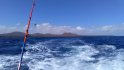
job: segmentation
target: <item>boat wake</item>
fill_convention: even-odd
[[[28,47],[26,47],[26,51],[27,50],[24,55],[24,58],[22,67],[23,69],[21,70],[124,70],[124,49],[117,49],[116,46],[112,45],[97,45],[85,43],[84,41],[80,40],[65,40],[59,39],[61,40],[55,39],[57,40],[51,40],[43,42],[38,42],[34,44],[28,44]],[[0,70],[16,70],[17,68],[18,62],[20,55],[0,55]]]

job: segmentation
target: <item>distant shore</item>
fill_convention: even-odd
[[[113,36],[115,35],[81,35],[70,33],[56,34],[43,34],[39,33],[35,33],[33,34],[29,34],[28,37],[91,37],[92,36],[92,37],[96,36],[94,37],[98,36],[102,37],[100,36],[104,37],[102,36],[110,37],[108,36]],[[8,33],[0,34],[0,37],[6,37],[15,38],[20,37],[18,38],[23,37],[24,37],[25,33],[21,32],[10,32],[12,33]]]
[[[56,34],[43,34],[39,33],[35,33],[33,34],[29,34],[29,37],[78,37],[82,35],[72,34],[74,33],[70,33]],[[0,37],[24,37],[25,33],[21,32],[10,32],[12,33],[8,33],[0,34]]]

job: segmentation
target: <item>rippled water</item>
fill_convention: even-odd
[[[30,38],[28,39],[27,48],[26,46],[24,57],[22,66],[22,70],[124,70],[124,48],[123,50],[124,44],[124,37],[110,37],[108,36],[104,37],[100,36],[102,37],[86,37],[68,38]],[[21,38],[0,38],[0,70],[17,70],[18,62],[20,58],[21,47],[23,39]]]

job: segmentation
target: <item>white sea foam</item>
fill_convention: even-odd
[[[13,66],[17,66],[18,60],[19,62],[19,57],[18,56],[14,56],[6,55],[7,56],[3,55],[0,55],[0,70],[12,70],[17,69],[17,67],[13,67]]]
[[[69,45],[71,46],[65,45],[68,43],[64,43],[66,44],[61,47],[71,48],[71,51],[69,51],[65,53],[61,54],[62,55],[65,57],[56,57],[51,53],[56,53],[60,52],[56,50],[53,51],[49,48],[52,46],[47,44],[52,42],[54,41],[46,41],[48,42],[43,42],[32,45],[28,45],[31,47],[26,47],[27,51],[24,55],[24,60],[27,65],[28,65],[29,69],[30,70],[124,70],[124,49],[115,49],[117,48],[113,45],[98,45],[97,48],[95,46],[91,45],[81,45],[83,46]],[[8,66],[14,65],[16,66],[18,62],[19,58],[19,55],[15,56],[10,56],[0,55],[0,70],[14,70],[13,68],[9,69],[5,68]],[[108,52],[115,55],[109,56],[102,55],[100,57],[99,54],[106,52],[106,50],[110,50],[113,52]],[[94,56],[99,56],[97,57],[92,57]]]
[[[124,70],[124,64],[123,66],[124,62],[123,61],[124,55],[119,54],[122,53],[124,52],[124,51],[116,51],[117,50],[115,46],[111,45],[101,45],[101,48],[104,48],[105,50],[110,49],[115,50],[116,53],[116,55],[115,56],[107,57],[102,56],[96,60],[98,60],[97,62],[91,62],[94,61],[97,59],[91,56],[96,55],[100,53],[102,53],[97,49],[95,49],[95,47],[88,45],[84,45],[82,46],[69,46],[74,48],[74,50],[73,50],[69,53],[68,54],[68,55],[72,53],[76,53],[74,54],[73,55],[69,57],[59,58],[55,57],[51,58],[46,58],[43,60],[34,59],[29,62],[28,65],[30,68],[30,70]],[[100,48],[100,45],[99,46]]]

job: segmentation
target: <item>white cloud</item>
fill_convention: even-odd
[[[109,25],[103,26],[103,30],[106,31],[116,32],[117,31],[124,31],[124,24],[123,23],[121,24],[113,25]]]
[[[114,29],[112,25],[107,25],[102,27],[101,26],[101,30],[109,32],[113,31]]]
[[[30,31],[28,32],[33,33],[41,33],[46,34],[44,33],[56,34],[69,33],[73,33],[83,35],[124,35],[123,31],[124,33],[124,24],[122,23],[123,24],[110,25],[106,25],[97,27],[97,26],[85,28],[86,27],[78,26],[73,27],[71,26],[60,26],[52,25],[49,23],[43,23],[41,24],[36,24],[32,26],[30,26]],[[24,26],[23,26],[19,24],[18,24],[14,26],[8,26],[10,27],[6,26],[2,26],[1,24],[0,29],[0,33],[6,33],[16,31],[21,31],[25,32],[26,25]]]
[[[24,27],[23,26],[19,26],[18,24],[15,26],[9,26],[1,25],[0,28],[0,34],[4,33],[8,33],[18,31],[22,31],[20,32],[24,31]]]
[[[123,31],[124,33],[124,24],[122,22],[122,24],[108,25],[106,25],[94,28],[92,32],[93,33],[97,35],[124,35]]]
[[[80,26],[77,26],[76,29],[79,30],[83,30],[85,29]]]
[[[79,34],[83,33],[84,29],[83,28],[78,26],[78,27],[64,26],[58,26],[52,25],[48,23],[44,23],[42,24],[38,24],[34,27],[30,29],[34,29],[29,31],[32,31],[34,33],[41,33],[46,34],[44,33],[56,34],[69,33],[74,33]]]

